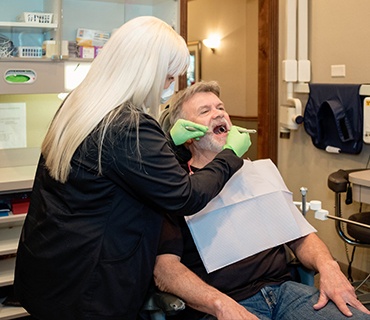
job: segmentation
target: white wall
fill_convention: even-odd
[[[221,37],[221,44],[215,53],[203,45],[202,52],[202,79],[207,81],[217,80],[221,87],[221,96],[230,115],[245,117],[257,117],[257,82],[258,60],[258,0],[252,0],[194,0],[188,2],[188,41],[201,41],[213,33],[218,33]]]
[[[309,58],[312,64],[312,74],[311,78],[313,83],[368,83],[370,75],[370,49],[368,15],[370,11],[370,1],[366,0],[347,1],[343,0],[310,0],[309,5]],[[334,194],[327,186],[327,179],[329,174],[339,169],[349,169],[366,167],[370,154],[370,145],[365,145],[360,155],[336,154],[329,154],[314,147],[309,136],[301,126],[298,131],[292,131],[290,139],[279,139],[278,152],[278,166],[290,190],[294,192],[295,201],[301,200],[299,190],[302,185],[308,188],[308,200],[321,200],[324,208],[334,215]],[[308,215],[308,220],[318,229],[318,234],[328,246],[335,258],[348,265],[344,243],[335,232],[334,222],[330,220],[324,222],[314,219],[312,210]],[[368,249],[357,248],[353,267],[370,273],[370,253]],[[284,1],[280,0],[280,62],[284,59],[285,36],[283,32],[285,15]],[[346,68],[346,76],[342,78],[331,78],[331,65],[345,64]],[[280,104],[285,102],[285,84],[280,79]],[[350,207],[343,204],[343,212],[352,213],[358,211],[358,204]],[[302,99],[303,106],[307,103],[308,94],[295,95]],[[364,209],[370,210],[368,205]],[[353,247],[349,247],[350,253]]]

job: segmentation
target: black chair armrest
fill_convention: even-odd
[[[146,301],[144,308],[144,310],[149,311],[156,311],[160,310],[167,315],[174,315],[181,311],[185,309],[185,304],[183,300],[172,294],[167,293],[159,291],[154,291],[156,292],[152,292]]]

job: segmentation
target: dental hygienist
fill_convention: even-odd
[[[152,276],[163,213],[190,215],[202,209],[222,188],[226,182],[242,165],[243,161],[239,158],[250,146],[249,135],[237,132],[230,134],[225,149],[207,166],[190,177],[181,167],[156,119],[162,90],[170,85],[174,78],[187,70],[189,55],[186,43],[169,25],[154,17],[139,17],[128,22],[116,31],[93,62],[86,78],[66,99],[56,114],[43,142],[31,198],[30,208],[25,221],[18,248],[15,273],[15,286],[16,296],[27,311],[38,320],[137,319]],[[190,123],[197,131],[186,131],[188,123],[180,121],[171,135],[177,146],[189,139],[203,136],[208,127]]]

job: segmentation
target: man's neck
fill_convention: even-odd
[[[198,152],[193,152],[193,155],[189,163],[190,163],[190,165],[196,168],[202,168],[212,161],[216,155],[214,152],[205,152],[203,151],[202,153]]]

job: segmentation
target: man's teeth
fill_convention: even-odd
[[[214,129],[214,133],[217,134],[219,134],[227,132],[227,130],[225,126],[218,126]]]

